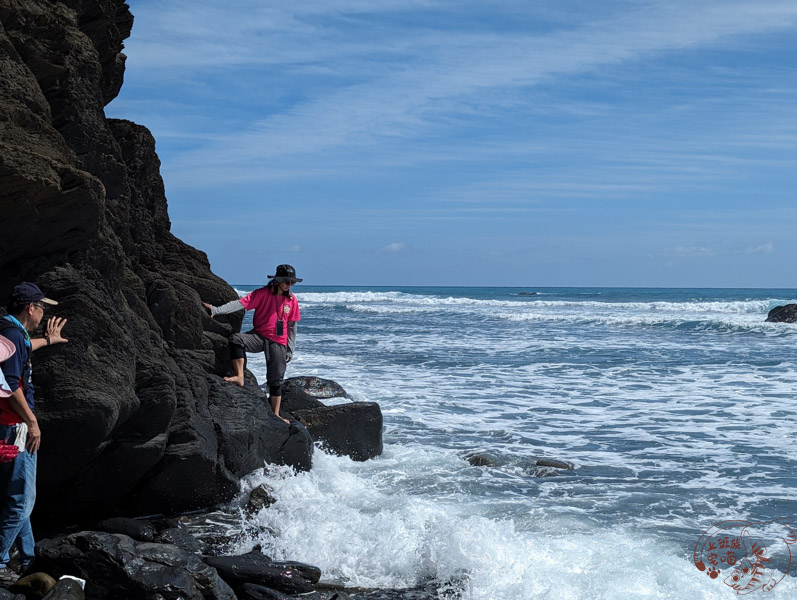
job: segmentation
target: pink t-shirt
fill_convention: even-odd
[[[292,294],[289,299],[280,294],[274,295],[267,286],[256,290],[241,298],[241,302],[246,310],[255,310],[253,321],[254,330],[261,335],[280,344],[287,345],[288,335],[288,322],[295,322],[300,320],[300,312],[297,298]],[[276,336],[276,325],[278,320],[283,320],[283,336]]]

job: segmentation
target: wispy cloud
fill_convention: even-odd
[[[754,247],[750,247],[745,250],[745,254],[751,255],[764,254],[769,254],[773,253],[774,249],[774,243],[767,243]]]
[[[665,256],[668,256],[676,258],[713,258],[718,254],[714,249],[703,246],[697,245],[695,246],[678,246],[665,252]]]
[[[233,181],[246,168],[250,177],[269,177],[268,162],[314,153],[392,145],[407,139],[417,140],[456,132],[475,116],[483,120],[523,105],[532,87],[548,84],[557,78],[589,75],[614,65],[630,64],[652,55],[722,44],[735,37],[796,26],[797,4],[771,0],[758,2],[646,2],[633,5],[609,2],[599,14],[589,11],[570,20],[566,26],[554,23],[534,33],[521,30],[496,31],[472,25],[462,29],[435,27],[423,20],[424,9],[461,14],[474,10],[473,5],[444,2],[383,3],[345,2],[278,3],[234,2],[224,7],[181,2],[148,15],[147,22],[155,26],[142,32],[144,39],[132,40],[130,64],[157,73],[159,69],[179,70],[186,74],[259,65],[263,80],[251,80],[252,87],[274,96],[273,84],[315,88],[286,103],[272,106],[268,114],[232,131],[209,135],[204,144],[174,156],[168,170],[174,182],[189,183],[197,172],[211,166],[219,178],[228,167]],[[409,16],[415,11],[419,26],[397,27],[382,15]],[[379,35],[364,33],[371,26]]]
[[[396,253],[402,251],[406,249],[406,244],[402,242],[395,242],[389,244],[381,249],[382,252]]]

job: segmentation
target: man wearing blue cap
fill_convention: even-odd
[[[34,411],[34,395],[31,356],[32,352],[45,346],[68,342],[60,335],[67,319],[55,317],[47,320],[44,337],[32,339],[29,334],[39,326],[44,316],[45,305],[53,306],[58,303],[47,298],[34,283],[23,282],[14,287],[7,309],[8,314],[0,320],[0,333],[14,345],[16,351],[0,365],[11,394],[0,398],[0,439],[19,447],[19,454],[12,462],[0,465],[0,570],[0,579],[9,578],[7,566],[10,551],[15,541],[18,541],[23,572],[34,559],[34,541],[30,523],[30,516],[35,500],[36,456],[41,440],[40,430]]]

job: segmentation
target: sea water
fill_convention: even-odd
[[[379,402],[384,418],[384,454],[362,463],[316,451],[311,472],[298,474],[274,466],[251,475],[243,485],[269,484],[278,502],[254,517],[238,550],[258,544],[272,557],[304,561],[321,567],[324,579],[358,587],[412,587],[428,581],[457,581],[463,598],[509,600],[535,598],[730,598],[737,594],[722,581],[733,569],[718,562],[716,579],[696,568],[693,552],[702,533],[719,521],[734,520],[762,523],[797,516],[797,325],[764,323],[769,308],[797,299],[797,290],[506,288],[344,288],[296,286],[302,314],[295,356],[285,376],[313,375],[336,380],[354,400]],[[790,545],[770,546],[773,574],[785,577],[765,598],[797,598],[796,566],[787,561]],[[266,380],[263,357],[250,354],[248,366],[262,383]],[[488,453],[496,466],[472,466],[465,458],[474,453]],[[536,466],[540,457],[568,462],[572,471]],[[241,294],[255,288],[238,285]]]

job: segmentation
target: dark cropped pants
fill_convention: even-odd
[[[253,330],[248,332],[233,334],[230,338],[230,354],[233,359],[241,358],[246,359],[246,352],[253,353],[264,352],[267,366],[267,381],[270,396],[282,396],[282,385],[287,363],[287,346],[275,342],[264,337]]]

